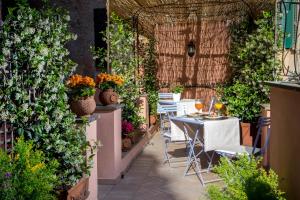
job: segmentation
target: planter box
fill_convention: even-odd
[[[84,200],[88,198],[89,194],[89,179],[87,176],[86,178],[82,178],[76,185],[69,190],[68,189],[68,193],[67,200]]]
[[[257,133],[257,128],[255,123],[245,123],[241,122],[240,124],[241,128],[241,145],[249,146],[253,146],[254,144]],[[260,147],[260,141],[259,139],[257,147]]]
[[[68,190],[63,191],[61,192],[59,197],[57,198],[60,200],[86,200],[89,196],[90,192],[89,191],[89,177],[83,177],[77,184]]]

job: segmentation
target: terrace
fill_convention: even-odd
[[[299,48],[300,0],[285,1],[241,0],[191,0],[187,1],[159,0],[95,0],[87,2],[82,0],[70,3],[60,0],[51,1],[31,0],[0,0],[0,112],[0,199],[102,199],[106,200],[155,199],[176,199],[180,200],[207,199],[300,199],[298,184],[300,180],[298,152],[299,124],[300,79]]]

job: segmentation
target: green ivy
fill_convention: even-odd
[[[155,39],[151,38],[146,46],[144,62],[143,63],[144,70],[143,85],[145,89],[146,94],[148,95],[148,99],[150,112],[151,115],[156,115],[157,113],[158,94],[158,87],[156,75],[157,73],[156,55],[155,48]]]
[[[89,164],[87,167],[85,153],[88,145],[85,134],[85,126],[80,125],[76,125],[75,116],[70,110],[68,104],[67,89],[64,83],[65,79],[69,77],[77,65],[68,58],[69,52],[65,47],[68,42],[76,38],[76,35],[69,32],[69,25],[70,17],[63,10],[49,7],[45,7],[41,10],[31,8],[26,4],[20,2],[17,7],[9,10],[9,13],[0,31],[0,112],[0,121],[6,121],[14,126],[18,135],[24,135],[26,139],[33,139],[38,149],[44,152],[47,160],[50,161],[56,158],[59,163],[57,174],[61,181],[63,187],[72,186],[81,178],[84,173],[88,173]]]
[[[267,173],[263,168],[259,168],[261,160],[256,161],[255,158],[250,158],[246,155],[241,155],[235,160],[231,162],[226,158],[221,158],[220,164],[214,169],[220,176],[225,182],[225,187],[221,188],[214,186],[210,186],[208,189],[209,196],[211,200],[256,200],[260,199],[267,200],[284,200],[284,193],[278,189],[278,177],[275,172],[271,170]]]
[[[219,93],[228,105],[227,107],[230,114],[239,117],[242,121],[251,122],[255,122],[260,114],[262,104],[269,102],[269,87],[264,83],[267,81],[273,81],[278,79],[278,69],[279,63],[275,56],[278,51],[278,47],[275,46],[274,41],[275,36],[274,33],[275,28],[273,21],[273,16],[268,12],[263,12],[263,17],[255,21],[254,27],[253,31],[249,30],[250,23],[246,22],[242,22],[239,24],[234,24],[231,31],[232,37],[230,56],[230,61],[233,72],[233,77],[230,83],[219,90]]]

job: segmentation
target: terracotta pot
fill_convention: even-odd
[[[142,135],[138,133],[136,134],[135,134],[131,137],[130,137],[132,144],[137,144],[140,140],[141,136]]]
[[[241,122],[240,124],[241,128],[241,144],[247,146],[253,146],[255,142],[255,140],[257,133],[257,128],[255,123],[245,123]],[[260,140],[258,143],[258,148],[260,145]]]
[[[68,190],[64,191],[61,192],[58,198],[60,200],[85,200],[88,198],[89,194],[89,177],[84,177],[74,186]]]
[[[131,149],[132,147],[132,142],[130,138],[129,137],[125,137],[127,138],[122,139],[122,149],[123,151],[127,151]]]
[[[70,102],[70,107],[72,111],[73,112],[78,116],[83,116],[92,114],[95,111],[96,107],[96,103],[93,95],[89,97],[83,99],[75,100],[74,100]]]
[[[154,115],[150,115],[150,124],[152,125],[156,124],[157,118],[158,117]]]
[[[118,94],[112,89],[108,89],[104,91],[101,91],[99,95],[99,100],[103,105],[107,105],[114,104],[118,103]]]

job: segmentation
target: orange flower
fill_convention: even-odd
[[[70,88],[86,86],[87,87],[95,87],[96,84],[95,83],[93,78],[87,76],[83,76],[76,74],[72,76],[71,76],[67,82],[67,84]]]
[[[96,84],[98,85],[102,83],[108,82],[112,82],[119,86],[123,85],[124,81],[122,77],[117,75],[112,75],[105,73],[101,73],[97,75],[96,80]]]

